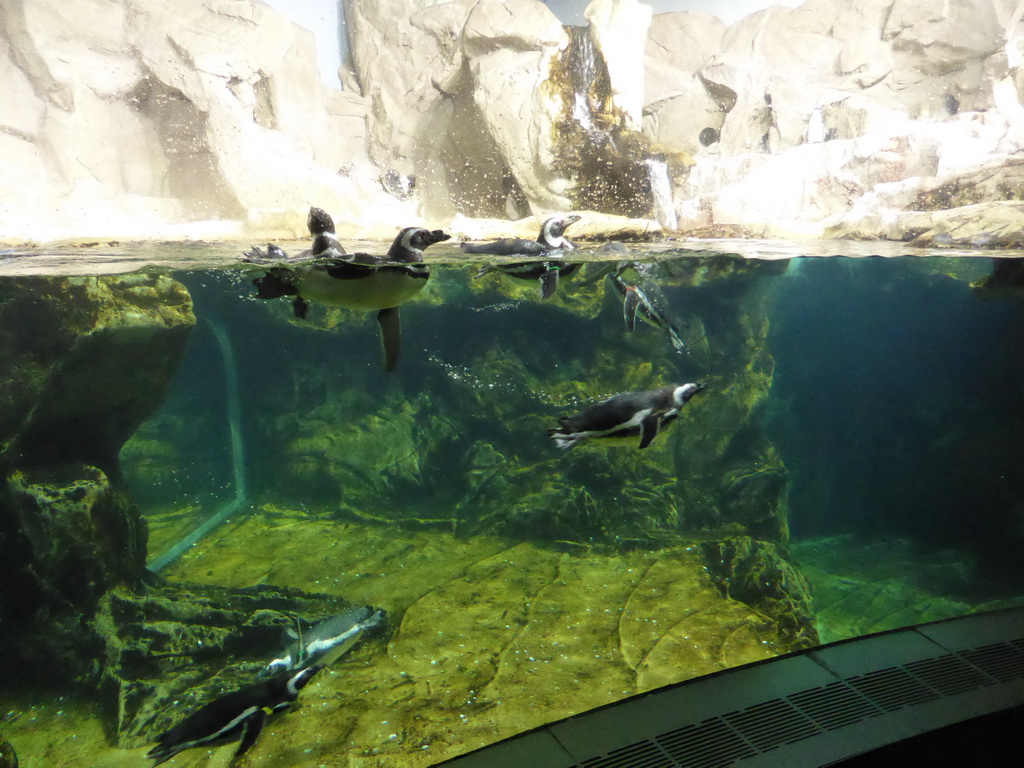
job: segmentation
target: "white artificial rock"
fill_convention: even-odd
[[[583,14],[590,24],[590,33],[607,66],[612,93],[612,102],[626,118],[626,127],[637,130],[641,127],[644,98],[644,52],[653,10],[651,6],[634,0],[593,0]]]
[[[344,0],[353,71],[345,78],[360,89],[339,92],[320,85],[312,36],[257,0],[25,0],[0,6],[0,236],[44,238],[58,220],[63,231],[158,232],[185,222],[219,218],[303,235],[309,205],[325,206],[348,236],[387,236],[422,216],[545,214],[572,206],[574,169],[558,167],[566,109],[565,78],[557,69],[569,37],[559,21],[540,0]],[[952,213],[912,208],[967,184],[979,202],[1024,194],[1017,170],[1024,148],[1024,0],[809,0],[797,8],[769,7],[728,27],[710,15],[686,12],[656,15],[636,0],[593,0],[586,11],[591,36],[607,64],[613,103],[631,127],[644,131],[651,155],[667,160],[676,184],[673,207],[684,227],[724,224],[777,234],[907,237],[926,231],[957,242],[983,242],[987,225],[1001,243],[1017,220],[1015,212],[1000,220],[998,205]],[[418,177],[417,199],[400,201],[383,191],[378,178],[388,168]],[[720,140],[705,148],[697,139],[706,127],[719,132]]]
[[[353,230],[391,232],[400,224],[417,220],[415,211],[385,194],[378,184],[337,175],[341,166],[365,164],[367,101],[355,94],[339,94],[320,85],[312,36],[257,0],[87,0],[75,4],[29,0],[1,6],[0,96],[16,109],[3,116],[5,162],[0,165],[0,234],[5,238],[71,236],[75,229],[114,236],[157,235],[180,222],[218,218],[259,222],[263,211],[286,210],[289,218],[301,223],[310,204],[320,205],[354,220]],[[34,180],[28,191],[25,176]]]

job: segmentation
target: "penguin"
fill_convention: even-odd
[[[580,220],[580,216],[572,214],[568,215],[559,214],[547,218],[543,223],[537,239],[533,241],[522,239],[505,239],[478,245],[463,242],[460,247],[463,252],[468,253],[508,256],[528,255],[533,256],[546,255],[553,251],[572,250],[577,247],[563,235],[567,227]]]
[[[326,244],[330,242],[325,233],[314,236],[314,245],[304,263],[289,263],[269,268],[265,275],[252,281],[261,300],[294,295],[293,306],[295,317],[306,318],[310,300],[330,306],[366,311],[376,311],[385,355],[385,370],[389,372],[396,370],[400,352],[400,321],[398,307],[421,290],[429,277],[429,267],[423,263],[423,250],[430,245],[450,239],[449,235],[440,230],[427,230],[421,227],[407,227],[398,234],[385,257],[359,253],[355,254],[336,253],[333,245],[328,245],[325,251],[316,252],[317,243]]]
[[[549,299],[556,293],[560,278],[571,276],[580,267],[578,263],[555,261],[526,262],[504,265],[484,265],[475,276],[478,278],[492,271],[499,271],[511,277],[518,279],[539,281],[542,299]]]
[[[598,440],[607,445],[633,444],[639,437],[638,449],[645,449],[658,434],[676,419],[682,407],[698,392],[707,387],[702,382],[671,385],[648,391],[619,394],[593,405],[574,415],[560,418],[560,427],[548,429],[548,434],[560,449],[568,449],[587,440]]]
[[[307,216],[307,226],[312,239],[311,246],[294,257],[290,257],[280,247],[269,243],[265,251],[257,246],[242,256],[244,261],[257,264],[306,261],[315,258],[325,258],[345,256],[346,252],[337,237],[333,219],[324,209],[311,207]]]
[[[664,301],[655,285],[642,286],[639,281],[635,283],[628,283],[621,278],[622,270],[610,275],[613,284],[623,299],[623,314],[626,327],[629,332],[634,332],[637,314],[649,324],[666,332],[670,342],[677,352],[685,352],[685,344],[679,331],[660,306]]]
[[[566,228],[581,219],[577,214],[551,216],[545,220],[536,241],[520,239],[505,239],[478,245],[462,243],[460,247],[463,252],[468,253],[506,256],[533,255],[560,258],[562,250],[573,250],[577,247],[564,236]],[[503,265],[485,265],[478,271],[477,278],[496,270],[518,279],[539,280],[542,299],[548,299],[556,292],[560,277],[568,277],[578,269],[579,264],[567,263],[559,261],[532,261]]]
[[[160,735],[155,746],[147,753],[147,758],[155,760],[154,767],[165,762],[180,752],[193,747],[219,745],[240,738],[240,743],[233,760],[245,753],[254,745],[268,716],[293,704],[297,699],[298,693],[323,666],[310,666],[297,670],[287,671],[265,681],[246,686],[218,697]]]
[[[334,662],[350,649],[366,631],[376,628],[385,621],[386,613],[383,609],[375,610],[369,605],[356,607],[336,616],[325,619],[314,626],[310,631],[291,634],[295,641],[289,646],[284,655],[269,662],[263,671],[264,675],[313,665],[326,666]]]

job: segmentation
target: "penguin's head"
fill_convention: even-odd
[[[391,260],[414,262],[422,261],[424,249],[433,244],[449,240],[451,236],[440,230],[430,230],[420,227],[407,227],[400,232],[391,246],[388,255]]]
[[[311,237],[315,238],[324,233],[335,233],[335,225],[331,216],[325,210],[315,207],[311,207],[307,219],[307,224],[309,231]]]
[[[313,676],[324,667],[321,665],[313,665],[302,669],[293,673],[286,678],[286,689],[289,694],[294,696],[311,680]]]
[[[687,383],[676,387],[673,391],[673,401],[678,406],[682,406],[698,392],[706,388],[706,384],[702,383]]]
[[[542,226],[538,241],[551,248],[563,248],[572,246],[563,238],[566,228],[570,225],[580,220],[580,216],[574,214],[564,215],[558,215],[552,216],[545,220]]]

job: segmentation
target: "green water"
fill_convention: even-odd
[[[988,257],[789,258],[794,244],[758,244],[760,259],[665,244],[634,247],[628,278],[657,294],[686,346],[677,351],[664,330],[639,322],[628,332],[620,298],[604,271],[624,256],[595,254],[546,301],[536,283],[493,272],[477,279],[478,265],[439,248],[426,289],[401,309],[404,348],[397,372],[384,373],[376,323],[369,314],[316,306],[300,321],[286,299],[259,301],[250,282],[263,272],[236,264],[234,246],[121,252],[6,254],[3,272],[114,272],[117,263],[163,271],[188,288],[197,321],[161,405],[132,433],[119,454],[124,482],[149,523],[149,562],[172,551],[159,572],[172,584],[295,587],[387,609],[390,622],[302,695],[306,708],[287,716],[254,750],[253,765],[427,765],[487,741],[657,686],[811,644],[1008,604],[1024,593],[1019,553],[1024,535],[1024,389],[1024,305],[1020,294],[979,290],[993,263]],[[708,385],[647,448],[584,445],[560,452],[545,432],[565,416],[613,394],[696,380]],[[11,699],[6,733],[28,766],[52,764],[54,746],[44,736],[28,737],[32,711],[47,712],[52,733],[63,733],[47,691],[28,688]],[[87,706],[74,704],[70,728],[90,733],[79,759],[97,765],[139,764],[143,741],[107,748]],[[205,765],[204,749],[170,764]],[[257,663],[259,654],[239,651],[227,662]]]

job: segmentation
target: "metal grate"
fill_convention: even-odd
[[[897,665],[774,698],[697,722],[591,757],[576,764],[575,768],[725,768],[788,745],[870,720],[901,709],[1024,678],[1024,637]],[[775,760],[785,764],[785,750]],[[473,765],[487,766],[486,759]]]
[[[676,768],[677,763],[663,752],[657,745],[649,741],[643,741],[631,745],[627,747],[614,750],[603,757],[586,760],[581,764],[582,768]]]
[[[869,701],[842,680],[822,687],[803,691],[791,695],[786,698],[821,728],[830,731],[882,714],[882,710]]]
[[[756,755],[757,751],[737,734],[723,719],[716,717],[697,724],[684,727],[656,737],[655,741],[680,765],[689,768],[723,768],[737,761]]]
[[[820,733],[821,729],[783,699],[775,699],[746,709],[741,712],[726,715],[724,719],[742,736],[760,752],[767,752],[784,744],[796,742]]]
[[[846,679],[848,683],[859,692],[886,712],[891,712],[906,706],[922,703],[938,699],[940,695],[916,679],[904,669],[897,667],[892,667],[864,675]]]
[[[1024,654],[1016,646],[1024,641],[1017,641],[1013,643],[999,643],[983,646],[976,649],[960,652],[959,655],[998,681],[1004,683],[1024,675]]]
[[[926,684],[931,688],[945,696],[953,695],[973,690],[983,686],[995,684],[996,681],[956,655],[949,654],[944,656],[906,664],[904,666],[912,675]]]

